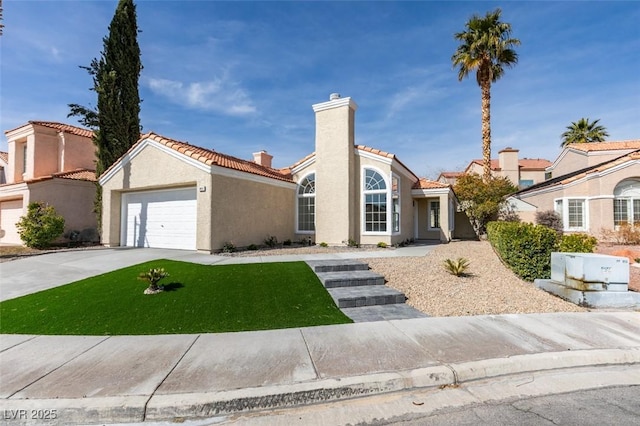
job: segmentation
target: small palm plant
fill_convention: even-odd
[[[138,275],[138,279],[149,283],[149,287],[143,292],[146,294],[155,294],[159,292],[163,291],[163,286],[158,285],[158,282],[162,279],[170,275],[162,268],[152,268],[148,271],[142,272]]]
[[[451,274],[459,277],[467,275],[466,270],[468,269],[470,262],[466,259],[461,257],[456,260],[448,259],[447,258],[444,262],[445,269]]]

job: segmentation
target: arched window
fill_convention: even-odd
[[[313,173],[306,176],[299,184],[297,193],[298,231],[301,232],[315,232],[315,174]]]
[[[364,178],[363,196],[364,202],[364,220],[365,232],[387,232],[387,185],[382,175],[375,171],[370,169],[365,169]]]
[[[619,183],[614,190],[614,204],[613,209],[614,221],[614,225],[617,226],[626,224],[631,225],[636,225],[640,224],[640,179],[626,179]]]

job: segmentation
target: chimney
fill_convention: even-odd
[[[349,97],[342,98],[338,93],[331,93],[329,101],[313,105],[316,120],[315,163],[316,184],[315,188],[316,194],[316,233],[315,240],[332,244],[339,244],[347,238],[357,238],[359,221],[356,202],[357,196],[356,180],[359,175],[356,166],[354,142],[355,142],[355,113],[358,105]]]
[[[273,156],[269,154],[264,150],[261,150],[261,151],[254,153],[253,152],[254,162],[262,166],[270,168],[272,167],[272,162]]]
[[[519,163],[518,154],[519,150],[507,147],[499,152],[499,164],[500,172],[499,172],[501,176],[509,178],[514,185],[518,186],[520,178],[519,173]]]

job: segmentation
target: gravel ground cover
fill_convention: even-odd
[[[418,257],[366,259],[372,269],[385,276],[388,281],[387,285],[406,293],[408,304],[431,316],[455,316],[557,312],[581,312],[585,309],[549,294],[518,278],[502,263],[487,241],[457,241],[437,246],[428,256]],[[456,277],[447,272],[443,265],[445,259],[456,259],[462,256],[471,262],[468,269],[469,277]]]

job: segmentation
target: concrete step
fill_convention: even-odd
[[[332,260],[315,260],[307,261],[307,263],[312,269],[315,273],[326,272],[352,271],[359,270],[369,270],[368,264],[357,260],[343,259],[334,259]]]
[[[339,308],[355,308],[376,305],[403,304],[406,299],[404,294],[396,290],[383,285],[367,285],[363,286],[330,288],[326,289],[334,300]]]
[[[365,322],[382,321],[406,319],[421,318],[425,318],[429,316],[408,305],[403,303],[401,304],[375,305],[371,306],[366,306],[351,308],[342,308],[342,312],[351,318],[355,322]]]
[[[327,289],[331,288],[342,287],[369,286],[381,286],[385,284],[385,280],[384,277],[374,272],[367,270],[356,270],[354,271],[330,272],[324,272],[316,273],[320,280]]]

